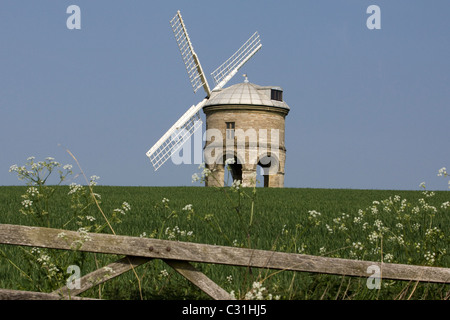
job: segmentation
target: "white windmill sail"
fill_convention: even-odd
[[[170,22],[173,31],[183,59],[190,80],[192,85],[195,93],[200,87],[203,87],[208,97],[210,94],[210,89],[203,71],[198,58],[194,50],[184,23],[181,14],[179,10],[174,18]]]
[[[202,121],[200,115],[200,111],[209,98],[211,92],[198,58],[194,50],[182,18],[179,10],[170,22],[186,68],[190,81],[195,92],[202,86],[208,96],[197,104],[188,109],[185,113],[155,144],[146,154],[150,159],[155,171],[160,167],[171,157],[173,153],[177,152],[182,146],[198,129],[202,127]],[[216,84],[215,89],[222,88],[237,72],[261,47],[259,36],[257,31],[238,51],[217,69],[212,74]]]
[[[242,67],[262,46],[258,32],[255,32],[233,55],[213,72],[211,74],[217,86],[213,89],[219,89],[223,87],[238,71]]]
[[[147,153],[147,155],[150,159],[155,170],[155,171],[167,161],[171,157],[173,153],[178,151],[182,146],[194,133],[198,129],[202,127],[202,121],[199,112],[208,99],[206,98],[198,104],[193,106],[185,112],[185,114],[170,128],[158,141]]]

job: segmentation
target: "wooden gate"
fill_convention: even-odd
[[[78,295],[92,287],[118,276],[153,259],[161,259],[211,297],[218,300],[229,300],[233,297],[204,274],[196,269],[190,262],[228,265],[258,268],[309,272],[362,277],[368,277],[367,268],[374,265],[379,266],[382,279],[406,280],[422,282],[450,283],[450,268],[429,267],[324,257],[300,254],[194,243],[105,234],[93,233],[88,233],[89,241],[84,241],[79,251],[108,254],[123,255],[121,259],[84,276],[80,280],[81,285],[79,289],[70,290],[66,287],[61,288],[52,293],[43,293],[0,289],[0,299],[76,299]],[[73,250],[72,243],[85,239],[86,235],[73,231],[59,229],[0,224],[0,243],[4,244],[68,250]]]

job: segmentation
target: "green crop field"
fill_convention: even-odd
[[[101,208],[116,234],[283,251],[324,256],[445,267],[450,267],[448,230],[450,225],[449,192],[394,191],[384,190],[287,189],[243,188],[165,187],[120,187],[94,186]],[[198,268],[229,292],[233,291],[237,298],[256,298],[253,282],[261,282],[260,297],[290,299],[449,299],[449,285],[427,283],[418,285],[405,281],[383,280],[380,289],[367,289],[367,279],[295,272],[253,269],[218,265],[196,264]],[[33,205],[27,208],[24,199],[31,199],[29,187],[0,187],[0,223],[7,224],[36,225],[74,230],[90,226],[89,231],[112,233],[98,208],[81,196],[74,196],[80,191],[68,186],[49,187],[54,193],[44,202],[35,198]],[[1,245],[0,250],[0,288],[19,289],[49,292],[61,285],[69,275],[66,271],[68,265],[79,265],[83,275],[117,259],[113,256],[75,252],[71,253]],[[129,272],[83,294],[85,296],[109,299],[208,299],[205,295],[161,261],[156,260],[136,269],[136,274]],[[43,214],[38,216],[28,209],[40,203]]]

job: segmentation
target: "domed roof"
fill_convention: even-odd
[[[281,87],[260,86],[247,82],[242,82],[229,87],[216,90],[213,90],[210,97],[204,107],[224,105],[245,105],[266,106],[280,108],[288,110],[291,108],[281,99],[282,91]]]

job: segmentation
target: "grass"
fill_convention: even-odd
[[[347,231],[330,233],[325,226],[337,225],[334,221],[345,213],[355,217],[359,209],[370,208],[375,200],[382,200],[397,195],[414,204],[424,197],[420,191],[312,189],[257,189],[252,215],[252,200],[230,190],[199,187],[119,187],[95,186],[95,192],[101,194],[101,208],[109,215],[126,200],[131,206],[132,210],[121,218],[122,222],[113,226],[116,234],[138,236],[144,234],[210,244],[248,246],[253,248],[349,258],[353,241],[366,237],[366,233],[356,228]],[[195,265],[228,291],[233,290],[240,299],[251,289],[253,282],[262,280],[267,292],[285,299],[398,299],[410,297],[414,299],[448,299],[449,285],[423,284],[415,287],[415,283],[395,281],[385,281],[381,290],[369,290],[366,286],[366,279],[304,273],[251,270],[237,267],[195,264]],[[206,300],[205,296],[161,261],[153,261],[137,269],[143,292],[138,291],[136,277],[130,272],[84,294],[88,296],[116,299],[155,299],[189,298]],[[53,290],[51,285],[35,284],[41,281],[45,283],[45,275],[33,265],[26,262],[27,249],[0,246],[8,259],[0,259],[0,288]],[[23,195],[27,187],[0,187],[0,223],[28,225],[35,225],[36,221],[30,217],[19,213]],[[77,230],[67,196],[70,187],[58,186],[49,207],[49,226]],[[70,259],[80,262],[82,275],[104,265],[118,257],[75,253]],[[412,252],[405,246],[393,245],[389,247],[386,239],[385,248],[391,250],[396,262],[405,263],[420,261],[424,264],[423,253]],[[448,213],[439,209],[431,222],[441,230],[448,230],[450,219]],[[442,190],[426,201],[438,208],[442,202],[448,201],[449,193]],[[384,214],[383,224],[394,226],[397,222],[393,214]],[[437,248],[448,247],[448,235],[432,243]],[[435,263],[446,268],[450,266],[448,253]],[[309,210],[320,212],[320,223],[315,226]],[[412,245],[415,233],[409,233],[405,232],[405,241]],[[363,258],[382,256],[377,253],[369,253],[368,247]],[[93,209],[90,214],[101,220],[101,215]],[[193,211],[183,209],[187,204],[192,204]],[[252,195],[252,189],[244,189],[247,194]],[[194,232],[192,236],[185,235],[190,231]],[[163,204],[163,198],[170,200]],[[223,192],[228,192],[230,199]]]

